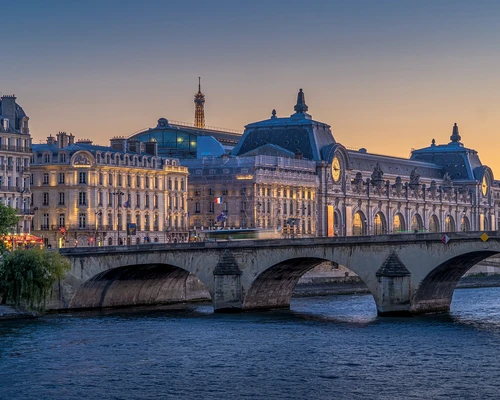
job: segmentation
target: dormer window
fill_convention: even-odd
[[[44,163],[50,163],[50,154],[44,154]]]

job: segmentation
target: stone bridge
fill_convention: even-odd
[[[73,269],[58,287],[49,308],[54,309],[70,308],[75,309],[173,303],[211,296],[215,311],[237,311],[288,308],[295,285],[302,275],[319,264],[328,260],[345,266],[359,276],[371,291],[380,315],[436,312],[449,310],[453,292],[458,281],[471,267],[484,259],[500,252],[500,232],[486,232],[487,237],[480,238],[485,232],[448,233],[449,243],[442,242],[443,234],[414,234],[301,239],[190,243],[186,244],[151,244],[131,246],[62,249],[61,253],[70,259]]]

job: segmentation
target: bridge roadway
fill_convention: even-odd
[[[48,308],[55,309],[74,309],[173,303],[211,297],[215,312],[288,308],[295,285],[304,273],[327,260],[343,265],[358,275],[372,292],[379,315],[397,315],[445,311],[449,309],[456,284],[466,271],[482,260],[500,252],[500,232],[485,232],[489,237],[487,241],[480,240],[481,232],[448,233],[449,243],[442,243],[443,233],[438,233],[297,239],[159,244],[61,249],[61,253],[70,259],[73,268],[57,289]]]

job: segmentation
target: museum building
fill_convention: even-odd
[[[457,124],[453,126],[449,143],[437,145],[433,138],[429,147],[413,150],[409,159],[368,153],[365,149],[351,150],[335,140],[329,125],[313,120],[308,112],[304,92],[300,89],[293,114],[288,117],[278,117],[274,109],[269,119],[248,124],[240,138],[232,134],[229,142],[222,131],[208,132],[201,127],[188,139],[183,139],[180,127],[169,127],[166,119],[161,119],[157,127],[133,136],[137,140],[158,140],[160,153],[174,152],[188,140],[196,146],[186,157],[180,157],[181,163],[189,168],[190,176],[188,201],[189,225],[195,230],[230,228],[271,228],[290,236],[318,236],[392,234],[408,232],[451,232],[475,230],[497,230],[499,225],[500,188],[490,168],[482,164],[476,151],[465,147],[461,140]]]

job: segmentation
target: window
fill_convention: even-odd
[[[181,182],[181,190],[184,191],[185,189],[185,182],[183,178],[180,182]]]
[[[65,193],[63,192],[59,192],[59,201],[58,205],[64,205],[65,203]]]
[[[159,187],[159,181],[158,177],[155,176],[154,181],[155,189],[158,189]]]
[[[113,176],[110,172],[108,175],[108,185],[111,186],[113,185]]]
[[[122,175],[120,174],[118,174],[118,186],[121,187],[122,185]]]
[[[211,195],[209,196],[213,195],[214,192],[213,189],[209,189],[208,191],[208,195]]]
[[[49,194],[48,192],[44,192],[43,195],[43,203],[41,203],[45,206],[49,205]]]
[[[64,227],[65,227],[65,214],[59,214],[58,221],[58,226],[59,228]]]
[[[50,163],[50,154],[44,154],[44,162],[46,163]]]
[[[154,208],[158,208],[158,196],[155,194],[153,198],[153,206]]]
[[[150,204],[149,199],[149,194],[146,194],[145,197],[145,207],[148,208],[149,208],[150,205],[149,202]]]
[[[144,230],[146,231],[150,231],[150,218],[148,214],[146,214],[145,217],[145,223]]]
[[[107,217],[107,221],[108,229],[112,229],[113,223],[113,218],[111,213],[108,213]]]
[[[178,183],[177,178],[174,183],[174,189],[177,190],[178,190]]]
[[[43,176],[43,184],[49,184],[49,175],[48,173],[44,173]]]
[[[145,177],[145,187],[148,188],[150,187],[150,179],[149,177]]]
[[[195,204],[195,213],[199,213],[201,212],[200,209],[200,203],[198,202],[196,203]]]
[[[33,174],[30,174],[30,185],[33,185],[34,183],[34,178]]]
[[[112,207],[113,205],[112,196],[111,192],[108,192],[108,207]]]
[[[87,182],[87,172],[79,172],[78,177],[78,183],[81,184],[86,184]]]
[[[142,177],[138,176],[136,178],[136,187],[139,188],[141,187],[141,178]]]
[[[141,207],[141,200],[140,195],[141,194],[137,193],[136,200],[137,200],[136,203],[136,207],[140,207],[139,208]]]
[[[101,171],[99,174],[99,185],[103,185],[103,179],[104,181],[103,174]]]
[[[214,211],[214,204],[213,202],[209,202],[209,208],[208,206],[209,212],[213,213]]]
[[[132,186],[132,177],[129,175],[127,175],[127,186],[130,187]]]
[[[80,206],[84,205],[83,206],[87,205],[87,199],[86,192],[79,192],[79,204]]]
[[[86,227],[86,214],[84,213],[79,213],[79,229],[85,229]]]
[[[66,161],[66,155],[65,153],[61,153],[59,156],[59,160],[61,163],[65,163]]]
[[[168,189],[171,190],[172,188],[172,180],[170,177],[168,180]]]
[[[102,206],[103,204],[103,194],[100,190],[98,193],[98,206]]]
[[[141,229],[141,219],[140,214],[136,214],[136,227],[137,231],[140,231]]]
[[[64,184],[65,182],[65,173],[63,172],[59,173],[58,174],[58,183],[60,184]]]
[[[43,229],[47,230],[49,227],[49,214],[44,212],[42,221],[42,225],[41,229]]]

